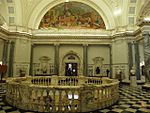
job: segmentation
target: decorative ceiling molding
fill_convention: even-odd
[[[2,15],[0,15],[0,26],[4,26],[2,25],[6,22],[5,21]]]
[[[150,17],[150,0],[144,8],[140,16],[143,17]]]
[[[139,26],[147,23],[148,22],[144,22],[144,18],[146,17],[150,17],[150,1],[148,0],[146,0],[142,7],[140,12],[139,13],[138,17],[137,18],[137,25],[139,25]]]

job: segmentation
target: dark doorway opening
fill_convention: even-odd
[[[77,76],[77,63],[66,63],[65,74],[65,76]]]

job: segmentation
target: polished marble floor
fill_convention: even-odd
[[[150,92],[144,91],[138,88],[121,87],[119,91],[120,95],[120,98],[118,102],[112,106],[101,110],[90,112],[91,113],[150,113]],[[37,112],[26,111],[15,108],[11,106],[10,106],[4,102],[2,97],[3,93],[0,93],[0,113],[35,113]]]

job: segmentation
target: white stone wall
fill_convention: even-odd
[[[103,64],[110,64],[110,50],[108,46],[94,45],[92,46],[88,46],[88,64],[93,64],[93,59],[96,57],[100,57],[104,58]]]
[[[101,74],[103,74],[103,76],[106,76],[106,70],[109,69],[110,71],[110,50],[109,46],[99,45],[90,45],[92,46],[88,46],[88,76],[94,76],[94,66],[93,68],[94,64],[93,59],[96,57],[101,57],[105,60],[102,61],[103,65],[102,64]]]
[[[128,44],[126,40],[122,39],[114,41],[113,40],[112,47],[112,71],[113,75],[112,75],[114,79],[116,76],[116,74],[119,69],[122,71],[122,79],[129,79],[129,75],[128,62]]]
[[[53,63],[54,63],[54,59],[55,49],[53,45],[35,45],[34,49],[33,50],[33,63],[40,63],[39,58],[43,57],[41,56],[46,56],[50,58],[50,62]]]
[[[20,76],[20,70],[24,71],[25,75],[29,75],[30,63],[31,46],[31,41],[28,39],[24,37],[20,37],[15,40],[14,56],[13,76]]]
[[[53,68],[54,65],[55,49],[54,45],[34,45],[33,50],[33,74],[42,74],[41,69],[41,63],[39,59],[44,56],[48,57],[50,59],[47,63],[47,65],[46,63],[48,70],[47,68],[47,73],[45,74],[53,74],[54,70],[54,66]]]

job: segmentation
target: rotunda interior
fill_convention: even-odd
[[[0,105],[0,112],[13,112],[17,113],[32,112],[84,112],[115,113],[126,113],[133,111],[136,113],[150,113],[150,27],[150,0],[0,0],[0,78],[0,102],[3,102]],[[133,103],[125,100],[130,98],[128,95],[138,98],[134,107]],[[146,96],[141,99],[137,97],[141,96],[141,93]]]

